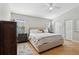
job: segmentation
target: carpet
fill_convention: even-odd
[[[28,48],[28,44],[26,43],[18,43],[17,46],[17,55],[32,55],[32,50],[29,46]]]

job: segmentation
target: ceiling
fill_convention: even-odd
[[[50,12],[48,8],[48,3],[11,3],[9,4],[10,6],[11,12],[17,13],[21,14],[34,16],[44,18],[52,19],[66,12],[67,11],[68,11],[73,8],[79,5],[79,4],[75,3],[54,3],[55,5],[56,6],[61,8],[52,8],[54,9]]]

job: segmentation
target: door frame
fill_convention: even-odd
[[[65,20],[64,23],[64,36],[65,34],[64,38],[65,36],[65,40],[73,40],[73,20]],[[66,39],[67,35],[66,37],[66,22],[68,21],[72,21],[72,39]]]

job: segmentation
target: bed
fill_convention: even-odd
[[[39,53],[47,50],[57,46],[62,45],[64,41],[61,35],[60,34],[52,33],[47,33],[41,32],[37,30],[33,31],[33,30],[30,32],[29,39],[30,42]]]

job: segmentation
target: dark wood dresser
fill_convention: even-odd
[[[0,21],[0,55],[16,55],[17,53],[17,49],[16,36],[16,22],[6,21]]]

